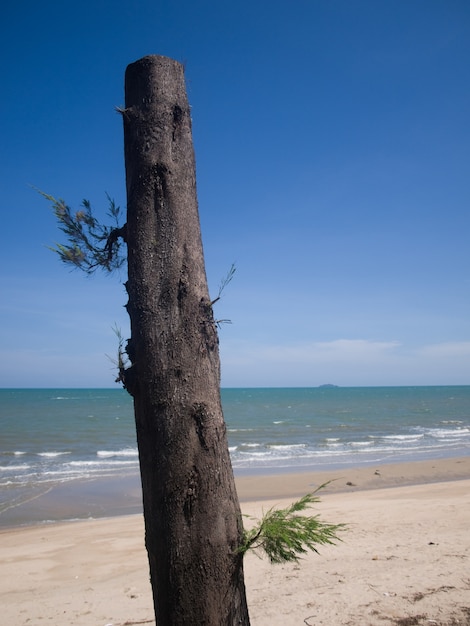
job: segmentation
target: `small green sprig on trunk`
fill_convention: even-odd
[[[126,242],[126,226],[120,226],[121,210],[109,196],[107,196],[109,204],[107,215],[112,222],[111,226],[101,224],[94,216],[89,200],[82,200],[81,209],[75,212],[62,200],[38,190],[41,195],[51,202],[54,213],[58,221],[59,228],[67,237],[67,245],[57,243],[51,249],[58,254],[62,262],[80,269],[92,275],[99,267],[110,273],[122,267],[126,260],[126,256],[121,254],[122,240]]]
[[[318,553],[318,545],[334,544],[340,540],[338,533],[346,529],[346,524],[331,524],[321,521],[317,515],[313,516],[302,514],[307,509],[320,500],[315,494],[327,484],[327,482],[312,493],[308,494],[284,509],[269,509],[253,528],[245,531],[243,544],[239,547],[239,553],[244,554],[250,549],[256,552],[264,552],[272,563],[298,562],[303,554],[309,550]]]

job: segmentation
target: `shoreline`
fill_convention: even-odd
[[[252,626],[283,626],[287,624],[306,624],[310,626],[393,626],[400,624],[444,626],[470,624],[469,576],[470,546],[468,523],[470,516],[470,457],[344,469],[336,473],[338,478],[320,493],[320,502],[313,508],[323,521],[346,524],[348,528],[337,545],[320,547],[319,554],[309,553],[297,564],[273,565],[250,552],[245,558],[245,580]],[[143,514],[124,514],[105,518],[1,529],[0,586],[3,619],[12,626],[24,626],[42,621],[58,624],[117,626],[140,623],[155,624],[145,548]],[[304,472],[300,474],[275,475],[236,479],[244,515],[259,518],[269,507],[286,506],[296,498],[322,483],[324,472]]]
[[[306,469],[302,471],[274,471],[245,474],[234,473],[240,503],[278,499],[297,498],[313,491],[326,484],[319,494],[322,499],[327,494],[365,491],[403,486],[437,483],[470,479],[470,457],[451,457],[445,458],[400,462],[393,462],[343,467],[329,470]],[[132,475],[62,483],[37,492],[21,503],[13,505],[0,514],[0,532],[37,526],[51,526],[57,524],[105,519],[142,513],[142,500],[139,473]]]
[[[236,477],[237,488],[241,502],[247,501],[295,497],[301,496],[326,484],[319,494],[339,493],[383,489],[401,486],[408,486],[470,479],[470,457],[451,457],[414,461],[381,463],[356,466],[346,466],[338,469],[326,470],[309,470],[298,472],[275,473]]]

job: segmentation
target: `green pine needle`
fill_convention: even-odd
[[[346,529],[345,524],[331,524],[320,521],[319,517],[300,514],[320,500],[316,495],[318,489],[314,492],[306,495],[285,509],[269,509],[251,530],[245,530],[243,543],[239,549],[240,554],[245,554],[249,549],[264,552],[272,563],[298,562],[303,554],[309,550],[318,553],[317,545],[334,544],[339,540],[338,533]],[[324,488],[323,484],[319,489]]]
[[[93,215],[89,200],[82,200],[81,209],[74,212],[64,201],[44,192],[37,190],[43,197],[51,203],[60,230],[65,236],[67,244],[58,243],[50,249],[57,253],[61,261],[67,264],[91,274],[100,268],[110,273],[120,268],[125,263],[125,258],[121,252],[123,232],[120,222],[122,217],[121,210],[107,194],[108,205],[107,216],[111,221],[110,225],[101,224]]]

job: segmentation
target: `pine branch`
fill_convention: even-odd
[[[222,280],[219,286],[218,294],[216,298],[215,299],[211,301],[211,305],[215,304],[222,296],[223,292],[225,288],[232,280],[236,271],[236,267],[234,263],[233,262],[227,274]]]
[[[320,500],[314,495],[326,485],[323,485],[313,493],[304,496],[285,509],[269,509],[252,529],[245,531],[243,544],[239,549],[239,553],[244,554],[249,550],[260,551],[265,553],[272,563],[298,562],[303,554],[309,550],[318,553],[318,545],[334,544],[340,540],[338,533],[346,529],[345,524],[331,524],[321,521],[317,515],[311,516],[300,514]]]
[[[122,241],[126,242],[126,225],[120,227],[121,210],[107,194],[109,205],[107,214],[113,225],[103,225],[94,217],[89,200],[82,200],[82,208],[74,213],[64,200],[56,198],[39,190],[36,190],[52,204],[52,208],[58,222],[59,230],[66,236],[67,244],[57,243],[50,249],[57,253],[61,261],[92,275],[99,267],[110,273],[120,268],[125,262],[125,257],[121,252]]]

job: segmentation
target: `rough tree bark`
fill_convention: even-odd
[[[228,449],[220,396],[220,371],[217,333],[207,286],[198,213],[190,112],[186,94],[183,66],[166,57],[148,56],[128,66],[125,81],[124,137],[127,193],[128,306],[131,324],[131,336],[127,350],[132,366],[123,373],[125,387],[133,395],[143,493],[146,541],[157,626],[223,625],[249,625],[244,583],[242,558],[237,552],[242,532],[241,516]]]

